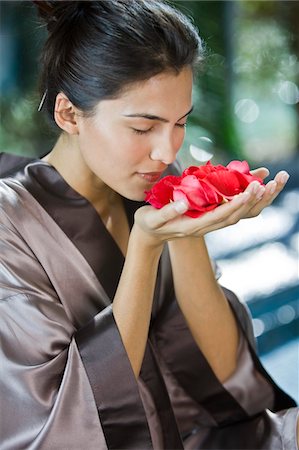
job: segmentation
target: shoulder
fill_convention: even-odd
[[[22,200],[18,192],[22,187],[21,183],[13,179],[8,178],[6,179],[0,179],[0,223],[9,226],[12,220],[16,213],[20,211]]]
[[[30,211],[22,198],[12,184],[19,183],[14,180],[6,179],[8,180],[0,180],[0,300],[6,299],[10,299],[10,303],[21,299],[17,296],[25,292],[31,296],[37,292],[42,296],[48,295],[50,299],[56,298],[53,288],[49,282],[48,276],[37,256],[35,251],[30,242],[28,235],[34,240],[38,230],[37,229],[42,227]],[[43,241],[39,240],[37,244],[41,246]],[[29,298],[24,298],[25,302]]]
[[[0,178],[10,177],[11,176],[18,171],[23,168],[30,162],[34,160],[36,158],[30,157],[26,157],[8,153],[0,152]]]

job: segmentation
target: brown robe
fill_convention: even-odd
[[[114,320],[111,305],[124,262],[122,254],[90,203],[69,187],[53,167],[39,160],[30,163],[23,169],[24,162],[12,156],[0,155],[0,173],[6,175],[0,183],[0,402],[0,450],[33,449],[65,450],[138,449],[254,449],[297,450],[295,439],[295,426],[298,409],[292,399],[279,389],[260,364],[255,352],[251,323],[246,309],[230,291],[224,290],[238,321],[240,333],[239,362],[236,372],[224,385],[219,382],[192,337],[175,299],[167,247],[163,253],[159,266],[149,338],[139,380],[136,381]],[[124,200],[129,222],[132,226],[134,212],[142,203]]]

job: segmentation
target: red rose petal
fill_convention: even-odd
[[[184,170],[181,177],[175,176],[167,176],[161,179],[150,191],[146,192],[146,196],[145,200],[157,208],[160,208],[172,201],[183,200],[187,201],[189,205],[189,210],[184,214],[191,217],[198,217],[204,213],[213,209],[223,202],[224,198],[229,199],[245,190],[249,183],[256,180],[263,184],[261,179],[250,174],[249,167],[247,161],[231,161],[226,167],[222,165],[214,165],[209,161],[203,166],[191,166]]]
[[[202,181],[200,181],[193,175],[187,175],[186,177],[182,178],[181,183],[174,187],[173,196],[174,200],[178,199],[178,192],[184,193],[187,198],[189,204],[190,210],[202,210],[202,208],[206,208],[212,204],[218,204],[222,202],[222,197],[212,188]],[[181,193],[179,195],[181,198]]]
[[[150,203],[154,207],[159,209],[161,208],[173,200],[173,189],[174,185],[180,183],[181,177],[178,177],[170,175],[166,176],[157,182],[150,191],[147,191],[146,194],[145,201]]]
[[[218,171],[212,173],[205,179],[206,183],[215,188],[217,192],[227,198],[232,197],[238,194],[244,190],[248,184],[247,180],[242,177],[242,174],[234,172],[226,171]]]

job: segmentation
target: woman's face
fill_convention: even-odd
[[[78,117],[78,147],[82,163],[90,181],[96,187],[100,188],[103,183],[126,198],[139,201],[144,199],[144,191],[149,190],[160,177],[169,164],[173,162],[183,142],[187,117],[192,107],[192,70],[186,67],[177,75],[169,73],[163,73],[153,77],[145,82],[133,84],[130,88],[116,99],[100,101],[97,107],[95,115],[91,117]]]

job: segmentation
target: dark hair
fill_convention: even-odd
[[[189,66],[194,70],[198,63],[202,58],[202,44],[196,28],[186,16],[162,0],[105,0],[101,1],[35,1],[41,17],[46,21],[49,34],[41,57],[42,67],[40,82],[41,93],[47,92],[45,100],[45,108],[53,121],[55,100],[58,93],[63,92],[75,106],[87,115],[91,115],[97,103],[103,99],[115,98],[131,83],[145,80],[164,71],[173,71],[177,73],[185,66]]]

